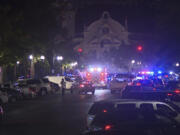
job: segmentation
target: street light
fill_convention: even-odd
[[[177,67],[179,67],[180,65],[177,61],[176,66]]]
[[[55,58],[59,61],[63,60],[63,57],[62,56],[58,56]]]
[[[32,60],[33,59],[33,55],[29,55],[29,59]]]
[[[45,60],[45,56],[42,55],[40,58],[41,60]]]
[[[20,61],[17,61],[16,64],[19,65],[20,63]]]
[[[131,63],[134,64],[135,62],[135,60],[132,60]]]

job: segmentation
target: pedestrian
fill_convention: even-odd
[[[66,84],[63,78],[61,82],[62,95],[66,94],[65,93]]]

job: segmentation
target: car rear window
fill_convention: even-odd
[[[113,104],[109,103],[94,103],[90,109],[88,113],[88,114],[92,115],[96,115],[97,113],[105,111],[109,111],[113,109],[114,108]]]

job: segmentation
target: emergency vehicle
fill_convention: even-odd
[[[84,76],[86,80],[92,82],[94,87],[99,88],[107,88],[107,70],[106,68],[96,67],[91,67],[87,69],[84,71]]]

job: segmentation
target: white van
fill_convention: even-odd
[[[74,82],[68,77],[62,76],[47,76],[46,79],[47,77],[50,82],[58,84],[61,89],[61,82],[63,78],[66,84],[65,88],[68,90],[70,90],[73,86]]]

